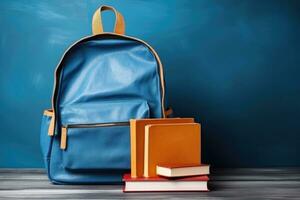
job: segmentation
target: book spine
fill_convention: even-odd
[[[199,139],[200,143],[199,147],[200,157],[200,164],[202,164],[202,144],[201,133],[202,135],[201,130],[201,124],[198,124],[199,130]]]
[[[146,126],[145,129],[145,138],[144,142],[145,140],[144,149],[144,177],[149,177],[149,173],[148,172],[149,168],[148,164],[149,156],[149,150],[148,152],[149,148],[149,127]]]
[[[137,155],[136,152],[136,121],[134,120],[130,120],[130,138],[131,154],[131,177],[137,177],[137,165],[136,158],[137,160],[136,155]]]

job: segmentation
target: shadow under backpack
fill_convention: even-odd
[[[122,15],[112,7],[102,5],[93,15],[92,25],[93,35],[81,39],[72,45],[64,54],[55,71],[54,90],[52,100],[52,109],[44,110],[41,129],[41,148],[49,179],[56,184],[94,184],[121,183],[123,174],[130,170],[130,135],[129,120],[143,118],[165,118],[170,112],[165,110],[165,89],[162,63],[153,48],[142,40],[124,35],[125,25]],[[114,33],[103,32],[101,17],[101,11],[110,10],[115,13],[115,24]]]

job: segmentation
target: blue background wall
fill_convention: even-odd
[[[157,50],[164,64],[170,104],[179,116],[194,116],[203,124],[203,151],[204,161],[220,167],[300,166],[300,36],[300,1],[262,0],[258,1],[246,0],[240,1],[226,0],[222,1],[200,0],[162,0],[84,1],[80,0],[66,1],[40,1],[36,0],[24,1],[0,0],[0,7],[0,92],[0,167],[43,167],[39,146],[39,132],[42,112],[44,108],[49,108],[53,84],[53,72],[64,50],[73,42],[91,32],[90,22],[94,10],[103,3],[115,6],[125,16],[128,34],[146,40]],[[112,15],[104,12],[104,18],[108,20],[106,27],[111,30]]]

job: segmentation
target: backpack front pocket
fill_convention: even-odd
[[[84,117],[84,121],[81,123],[67,123],[62,125],[60,140],[60,146],[62,150],[62,167],[71,171],[80,171],[89,172],[105,170],[130,170],[130,134],[129,119],[134,118],[148,118],[150,115],[149,107],[146,101],[139,102],[116,103],[111,103],[106,106],[101,106],[102,110],[98,110],[98,117],[93,119],[90,123],[87,123],[86,119],[91,117]],[[115,115],[117,119],[117,115],[124,116],[125,113],[129,113],[125,118],[118,117],[118,122],[112,122],[108,121]]]
[[[63,167],[69,170],[111,170],[130,169],[130,131],[128,122],[119,122],[115,123],[84,124],[70,125],[63,128],[66,129],[62,132],[61,139],[61,147],[64,147],[63,154]],[[66,144],[63,144],[65,140]]]

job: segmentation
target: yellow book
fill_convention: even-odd
[[[144,162],[144,177],[156,177],[156,166],[159,165],[178,166],[197,165],[201,165],[201,154],[200,143],[201,145],[200,136],[200,124],[196,123],[180,123],[178,124],[165,124],[147,125],[145,128],[145,139]]]
[[[144,144],[145,130],[145,126],[151,124],[173,123],[190,123],[194,122],[194,118],[159,118],[161,119],[155,118],[157,119],[131,119],[130,122],[130,127],[131,131],[130,135],[131,149],[131,177],[143,177],[144,169]]]

